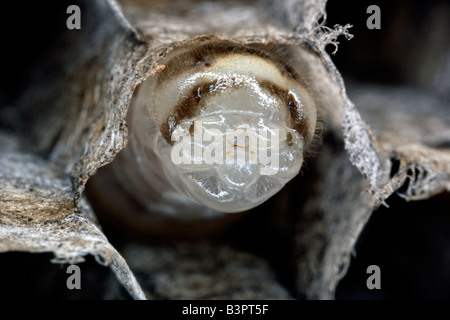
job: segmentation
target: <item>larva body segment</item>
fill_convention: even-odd
[[[219,217],[234,212],[242,212],[257,206],[278,192],[287,182],[298,174],[304,160],[304,154],[314,139],[317,120],[317,106],[300,70],[290,64],[290,51],[275,45],[242,45],[226,41],[202,41],[189,47],[176,48],[158,63],[165,66],[160,71],[143,82],[136,91],[127,116],[129,131],[129,144],[112,164],[114,174],[124,189],[148,211],[183,220],[195,218]]]

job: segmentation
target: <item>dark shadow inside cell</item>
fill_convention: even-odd
[[[335,299],[450,299],[450,193],[443,193],[425,201],[406,202],[397,195],[391,196],[387,201],[389,208],[381,207],[373,213],[371,218],[365,227],[356,245],[347,274],[338,285]],[[367,268],[371,265],[376,265],[380,267],[381,289],[368,289],[366,283],[367,279],[372,273],[367,273]]]
[[[86,256],[86,261],[76,265],[80,267],[80,289],[73,288],[69,289],[67,285],[67,281],[73,284],[75,280],[68,278],[75,274],[73,270],[67,270],[70,264],[57,264],[49,262],[55,257],[52,253],[7,252],[0,254],[0,282],[1,286],[0,295],[0,299],[5,300],[69,300],[102,299],[107,291],[108,287],[108,282],[113,278],[111,268],[99,265],[92,256]]]

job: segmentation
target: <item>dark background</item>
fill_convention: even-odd
[[[425,201],[406,203],[396,195],[387,200],[390,208],[382,207],[374,213],[358,240],[348,273],[337,287],[336,299],[450,299],[450,195],[446,193]],[[408,61],[403,57],[416,50],[420,50],[421,46],[411,35],[415,33],[423,33],[433,14],[433,9],[445,1],[344,1],[330,0],[327,6],[328,19],[327,25],[352,23],[354,39],[347,41],[341,36],[339,49],[333,59],[345,79],[368,85],[372,83],[396,86],[417,84],[410,76]],[[20,98],[30,80],[34,77],[35,66],[39,65],[51,51],[64,49],[67,32],[66,23],[66,7],[71,4],[78,4],[78,1],[47,2],[36,1],[24,3],[10,2],[0,4],[0,32],[1,36],[0,71],[0,106],[12,104]],[[101,298],[104,288],[103,281],[111,275],[110,270],[99,265],[90,257],[82,266],[82,290],[69,291],[66,287],[66,267],[48,263],[53,254],[12,253],[0,254],[0,298],[80,299]],[[366,268],[373,264],[381,267],[381,290],[367,290],[366,285]],[[367,7],[374,4],[381,8],[381,30],[370,30],[366,28]],[[450,30],[442,30],[442,41],[448,41]]]

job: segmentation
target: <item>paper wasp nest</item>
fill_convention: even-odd
[[[308,298],[332,298],[338,282],[346,272],[356,239],[373,211],[409,179],[404,196],[409,200],[424,199],[449,189],[450,157],[447,149],[437,147],[449,139],[447,118],[436,119],[434,125],[439,133],[400,134],[385,121],[376,122],[376,111],[364,110],[377,129],[373,133],[347,95],[343,80],[324,48],[339,37],[350,38],[348,26],[324,27],[325,1],[174,1],[169,4],[161,1],[97,1],[82,2],[83,28],[67,35],[67,49],[57,54],[61,66],[50,78],[42,74],[21,97],[13,108],[4,108],[4,129],[1,133],[0,178],[0,251],[54,252],[56,263],[78,263],[87,255],[93,255],[99,263],[110,266],[132,297],[143,300],[145,295],[126,262],[108,241],[99,227],[104,223],[141,237],[171,239],[164,243],[128,247],[123,250],[133,270],[152,273],[158,292],[149,292],[146,283],[142,284],[148,298],[287,298],[301,296]],[[253,150],[249,140],[227,141],[224,132],[231,129],[271,130],[276,133],[280,161],[271,169],[258,162],[250,164],[204,163],[195,167],[195,152],[177,163],[172,160],[173,150],[181,150],[181,136],[188,136],[201,121],[200,132],[217,132],[232,148],[263,152],[259,143]],[[251,254],[233,243],[240,241],[253,243],[239,231],[234,239],[226,232],[244,218],[244,226],[263,239],[255,251],[283,256],[295,271],[282,285],[263,255]],[[172,277],[187,285],[163,282],[166,266],[178,272]],[[202,280],[189,288],[189,267],[193,264]],[[399,162],[399,168],[390,176],[393,161]],[[83,194],[88,181],[89,200]],[[216,266],[201,264],[207,258]],[[177,286],[176,295],[169,285]]]

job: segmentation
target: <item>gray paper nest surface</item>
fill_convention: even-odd
[[[293,208],[294,234],[292,244],[296,277],[294,293],[313,299],[332,299],[337,283],[346,272],[352,250],[359,234],[373,211],[409,179],[409,184],[404,196],[407,200],[424,199],[450,188],[450,152],[438,147],[450,141],[448,113],[442,105],[424,97],[421,103],[430,105],[426,123],[418,122],[415,115],[426,110],[417,103],[407,113],[379,101],[373,92],[357,92],[355,106],[348,98],[343,80],[325,50],[326,45],[335,43],[338,36],[350,37],[348,27],[337,26],[333,29],[323,27],[326,1],[270,1],[260,5],[250,2],[179,2],[179,12],[169,10],[164,2],[120,1],[86,1],[82,29],[72,34],[65,49],[58,53],[58,73],[49,79],[42,75],[21,98],[13,112],[5,112],[3,121],[12,123],[0,133],[0,251],[53,252],[57,263],[78,263],[87,255],[93,255],[99,263],[111,266],[120,282],[135,299],[144,299],[145,295],[126,262],[103,234],[83,193],[86,182],[100,167],[108,164],[127,143],[126,112],[136,86],[161,67],[155,61],[175,45],[182,45],[198,35],[209,34],[241,42],[272,42],[305,44],[313,54],[306,56],[317,81],[317,90],[324,96],[328,129],[336,142],[335,146],[325,140],[314,165],[322,173],[307,190],[292,190],[293,194],[302,191],[302,206]],[[143,281],[147,298],[277,298],[284,299],[294,297],[278,281],[272,269],[262,257],[241,251],[227,244],[187,243],[143,247],[132,246],[123,252],[133,270],[150,274],[153,280],[151,291]],[[399,160],[400,168],[393,176],[389,176],[392,159]],[[385,98],[401,108],[405,103]],[[364,107],[362,117],[358,109],[360,99]],[[113,290],[104,297],[115,297]],[[194,259],[188,252],[197,252]]]

